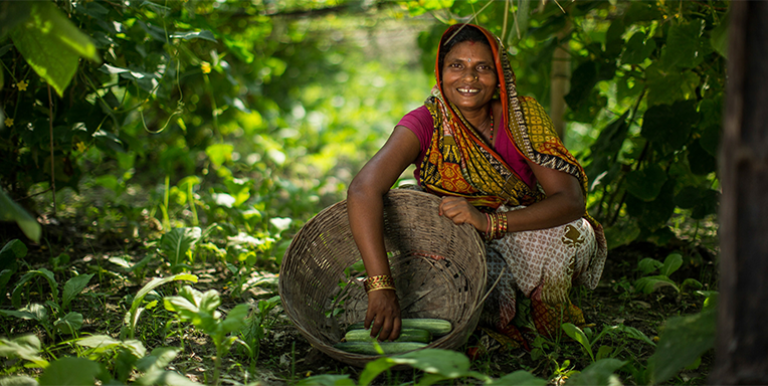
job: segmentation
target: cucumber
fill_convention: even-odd
[[[351,353],[370,355],[380,355],[377,351],[373,342],[340,342],[333,346],[337,349]],[[423,348],[428,345],[424,343],[410,342],[381,342],[379,344],[385,354],[398,354]]]
[[[394,342],[409,342],[430,343],[432,339],[432,335],[429,331],[421,329],[407,329],[402,329],[399,337]],[[370,342],[376,339],[370,336],[370,330],[358,329],[360,330],[351,330],[346,333],[345,338],[346,342]]]
[[[434,337],[442,336],[447,334],[452,330],[452,326],[449,321],[441,319],[431,319],[427,318],[419,319],[413,318],[415,319],[401,319],[402,323],[401,326],[404,330],[405,328],[414,329],[420,329],[429,331]],[[347,328],[347,331],[354,330],[364,329],[364,322],[359,322],[351,325]]]

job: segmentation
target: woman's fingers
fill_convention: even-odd
[[[365,325],[366,329],[370,327],[372,337],[378,337],[379,340],[395,339],[399,336],[401,325],[399,304],[395,292],[390,290],[371,291],[368,295],[369,301],[368,309],[366,313]]]
[[[439,214],[452,220],[456,224],[461,224],[468,223],[472,225],[476,228],[482,230],[484,229],[485,221],[484,215],[471,205],[466,199],[459,197],[443,197],[439,207]]]

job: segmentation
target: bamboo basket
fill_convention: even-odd
[[[477,231],[468,224],[458,226],[448,219],[438,215],[439,198],[431,194],[410,190],[391,190],[384,198],[385,245],[389,259],[403,318],[438,318],[450,321],[453,326],[452,332],[433,341],[427,348],[455,349],[464,344],[478,323],[487,277],[484,245]],[[279,290],[284,309],[301,334],[315,347],[333,358],[348,364],[361,367],[377,357],[350,353],[336,349],[332,346],[340,341],[349,325],[364,320],[367,308],[367,297],[363,289],[364,273],[355,271],[353,265],[362,259],[352,236],[348,220],[346,201],[342,201],[325,209],[306,223],[294,238],[283,259],[279,279]]]

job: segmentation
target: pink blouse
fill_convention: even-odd
[[[433,119],[426,106],[422,106],[405,115],[398,124],[407,128],[413,132],[417,137],[420,143],[420,154],[415,164],[416,168],[414,176],[420,184],[419,174],[422,161],[430,145],[434,129]],[[503,118],[496,128],[496,133],[504,133],[504,135],[496,138],[494,149],[502,158],[521,178],[528,186],[533,187],[535,184],[535,177],[525,158],[518,152],[513,143],[506,130],[501,129],[505,123]]]

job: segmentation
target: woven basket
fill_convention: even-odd
[[[438,318],[450,321],[453,326],[452,332],[432,342],[428,348],[454,349],[464,344],[476,326],[480,315],[482,298],[485,292],[487,272],[483,242],[473,227],[468,225],[457,226],[448,219],[438,215],[439,198],[431,194],[409,190],[392,190],[384,198],[385,244],[397,290],[402,318]],[[306,223],[293,240],[282,261],[279,279],[280,296],[286,313],[302,334],[313,346],[339,361],[361,367],[378,356],[353,354],[336,349],[332,346],[339,342],[350,324],[364,320],[367,308],[367,296],[363,289],[364,274],[351,268],[361,257],[350,230],[345,200],[327,208]]]

